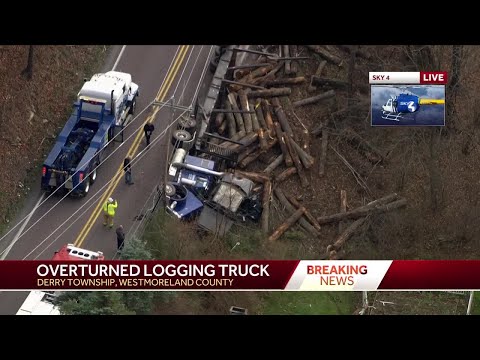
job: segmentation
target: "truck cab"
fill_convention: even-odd
[[[134,113],[136,105],[136,98],[138,95],[138,85],[132,82],[131,74],[113,71],[105,73],[100,73],[93,75],[91,79],[85,82],[77,97],[79,101],[82,98],[87,98],[100,99],[105,101],[105,108],[115,117],[115,125],[119,125],[125,120],[127,115]],[[100,108],[86,104],[83,109],[86,111],[98,112]]]

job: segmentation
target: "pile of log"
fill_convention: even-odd
[[[278,54],[266,54],[262,56],[259,52],[257,60],[251,64],[231,65],[229,70],[233,70],[233,78],[224,80],[227,92],[214,111],[215,130],[219,135],[243,144],[224,142],[218,145],[238,153],[237,169],[231,169],[239,175],[246,177],[263,186],[262,211],[261,223],[263,232],[270,235],[269,239],[273,241],[277,239],[290,227],[297,222],[314,236],[318,236],[320,227],[309,210],[302,206],[294,199],[287,199],[278,187],[279,183],[296,174],[303,189],[309,185],[308,172],[315,163],[314,157],[309,154],[309,135],[307,130],[300,138],[294,131],[295,127],[293,122],[298,120],[291,116],[294,108],[320,102],[335,97],[335,90],[329,90],[321,94],[294,102],[290,101],[289,96],[293,93],[291,88],[308,83],[304,76],[296,76],[297,70],[296,61],[303,58],[295,56],[297,49],[293,46],[281,46]],[[284,224],[272,232],[269,226],[269,208],[273,193],[283,202],[290,216]],[[262,162],[263,171],[251,172],[245,170],[257,160]]]
[[[337,92],[351,92],[352,81],[330,78],[322,74],[326,66],[342,67],[346,64],[334,49],[318,45],[307,45],[301,50],[318,58],[319,63],[315,73],[308,77],[299,75],[297,61],[304,58],[298,56],[298,46],[283,45],[278,47],[278,53],[246,50],[256,55],[257,59],[247,64],[231,64],[229,68],[231,77],[223,80],[225,90],[210,118],[210,124],[214,125],[210,131],[233,141],[224,141],[217,144],[238,154],[237,166],[231,172],[249,179],[257,183],[257,188],[262,190],[262,205],[261,228],[271,242],[276,241],[290,228],[297,224],[314,238],[319,238],[322,225],[335,222],[339,222],[339,236],[329,247],[327,253],[327,258],[334,259],[344,243],[364,223],[367,216],[371,214],[385,212],[405,205],[406,199],[387,197],[388,202],[383,198],[359,208],[347,212],[346,201],[346,193],[342,192],[342,205],[340,213],[328,216],[316,218],[309,209],[296,198],[285,193],[281,188],[282,183],[289,178],[298,178],[299,190],[309,187],[310,174],[316,162],[314,176],[324,175],[329,140],[328,119],[310,132],[294,112],[297,108],[317,104],[336,97]],[[373,163],[384,161],[385,155],[367,140],[350,129],[341,134],[348,142],[356,147]],[[270,229],[270,205],[274,195],[286,213],[286,220],[276,229]],[[318,135],[322,136],[319,159],[315,159],[310,153],[310,138]],[[362,108],[366,105],[362,103],[328,114],[331,120]],[[290,97],[295,87],[307,85],[308,97],[292,101]],[[339,49],[349,54],[353,52],[359,56],[369,56],[355,48],[343,47]],[[256,163],[255,172],[249,169]],[[350,224],[346,223],[350,220],[354,221]]]

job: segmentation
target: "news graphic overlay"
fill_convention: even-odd
[[[447,72],[369,72],[369,82],[371,85],[371,126],[445,126],[445,105],[447,77]]]
[[[480,260],[465,260],[443,261],[434,260],[416,261],[411,260],[327,261],[305,260],[280,260],[196,261],[77,261],[21,261],[5,260],[0,262],[0,291],[32,290],[49,291],[106,291],[132,290],[139,291],[273,291],[372,291],[419,290],[423,291],[468,290],[472,291],[480,290]]]

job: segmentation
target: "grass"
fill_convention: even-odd
[[[368,292],[369,304],[373,304],[374,308],[371,309],[370,314],[375,315],[465,315],[467,310],[468,301],[469,295],[459,295],[446,292],[432,291],[421,291],[409,292]],[[480,312],[480,303],[476,309]],[[479,303],[480,299],[477,297]]]
[[[264,298],[263,309],[263,315],[351,315],[354,311],[356,300],[356,293],[346,292],[274,292],[269,294]]]
[[[471,315],[480,315],[480,291],[479,293],[478,291],[474,293],[473,306],[472,305]]]

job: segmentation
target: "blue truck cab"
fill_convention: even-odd
[[[72,113],[56,140],[55,144],[43,164],[42,173],[41,188],[47,192],[62,190],[73,196],[86,196],[97,177],[97,168],[101,163],[102,155],[114,136],[115,132],[121,133],[135,111],[137,97],[139,93],[139,88],[137,84],[133,83],[130,74],[112,71],[100,74],[95,74],[90,80],[85,82],[77,97]]]

